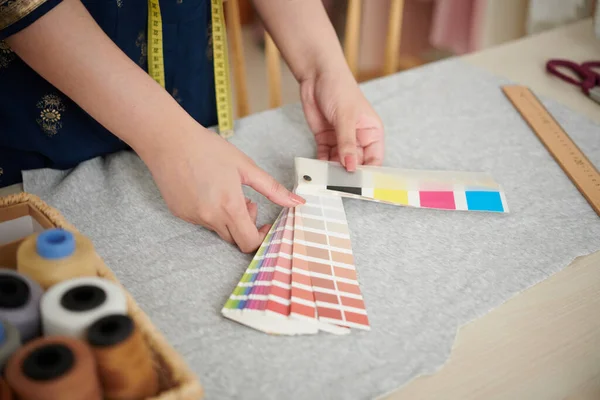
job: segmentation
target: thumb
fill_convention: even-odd
[[[354,117],[354,113],[348,112],[340,112],[337,116],[335,123],[335,129],[337,141],[339,158],[341,163],[348,171],[353,172],[356,168],[357,161],[356,134],[356,122]]]
[[[276,180],[263,170],[257,166],[247,166],[242,173],[242,184],[249,186],[266,197],[268,199],[274,203],[284,207],[294,207],[306,203],[303,198],[288,190]]]

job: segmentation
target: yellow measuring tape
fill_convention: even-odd
[[[163,50],[162,27],[162,20],[160,11],[159,0],[148,0],[148,31],[147,35],[148,39],[147,53],[148,57],[148,69],[150,76],[164,88],[165,86],[164,67]]]
[[[215,81],[215,90],[218,118],[219,134],[226,139],[232,136],[234,130],[229,65],[226,27],[223,9],[223,0],[211,0],[212,29],[213,61]],[[162,29],[162,21],[159,0],[148,0],[148,71],[151,77],[163,87],[165,87]]]

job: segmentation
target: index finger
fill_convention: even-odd
[[[284,207],[293,207],[305,203],[304,199],[296,194],[288,190],[264,170],[257,166],[247,166],[242,180],[242,184],[249,186],[266,197],[268,199],[278,205]]]

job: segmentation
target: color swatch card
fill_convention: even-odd
[[[369,330],[369,323],[355,268],[348,225],[341,197],[322,197],[302,194],[307,204],[295,208],[292,274],[292,296],[291,315],[298,317],[309,317],[315,314],[320,323],[327,324],[320,329],[336,333],[348,333],[344,328],[353,328]]]
[[[358,198],[396,205],[447,210],[480,211],[507,213],[508,209],[503,189],[489,174],[476,172],[432,171],[410,170],[371,166],[358,166],[356,171],[351,173],[338,163],[304,158],[296,158],[295,163],[297,191],[319,195],[334,194],[345,197]]]
[[[266,333],[284,335],[315,334],[321,331],[337,334],[348,334],[351,328],[370,330],[369,323],[354,264],[348,227],[341,198],[333,196],[323,197],[306,195],[307,204],[291,209],[284,209],[277,219],[222,310],[224,316],[235,321]]]
[[[306,200],[305,205],[282,209],[236,287],[222,309],[222,314],[227,318],[263,332],[280,335],[316,334],[320,331],[340,335],[349,334],[353,328],[367,331],[371,329],[355,265],[350,234],[342,197],[348,197],[391,204],[421,208],[508,213],[503,189],[486,173],[405,170],[381,167],[359,166],[356,172],[349,173],[338,163],[296,157],[296,192]]]

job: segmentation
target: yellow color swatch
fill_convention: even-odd
[[[408,205],[408,191],[404,190],[383,189],[379,189],[375,188],[374,191],[374,198],[378,200],[390,202],[403,205]]]
[[[373,176],[373,187],[378,188],[384,189],[401,190],[407,190],[407,183],[402,179],[400,177],[389,174],[379,173],[375,173]]]

